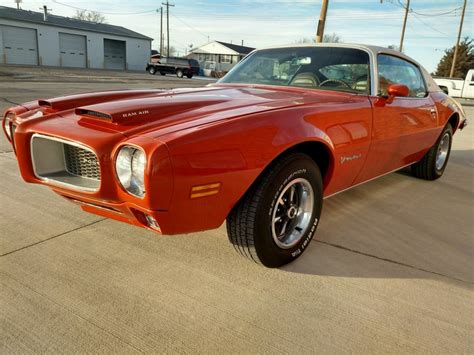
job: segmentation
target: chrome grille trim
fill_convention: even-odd
[[[66,168],[69,173],[73,175],[96,180],[100,180],[100,172],[99,163],[94,153],[88,150],[75,146],[68,144],[64,144],[64,153],[66,164]]]
[[[98,191],[100,187],[100,165],[96,154],[91,148],[74,141],[70,141],[51,136],[35,133],[30,140],[30,151],[34,174],[39,179],[49,184],[75,190],[94,192]]]

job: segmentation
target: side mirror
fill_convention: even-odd
[[[407,97],[409,94],[409,89],[406,85],[400,84],[392,84],[388,86],[387,91],[388,95],[386,96],[379,96],[375,103],[376,106],[384,107],[386,104],[390,104],[394,101],[395,97]]]
[[[398,84],[393,84],[388,87],[388,93],[389,97],[393,96],[394,97],[407,97],[409,94],[409,89],[406,85]]]

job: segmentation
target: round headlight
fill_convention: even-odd
[[[11,141],[12,137],[11,124],[11,122],[14,118],[16,113],[10,112],[5,116],[4,121],[4,125],[6,134],[9,140]]]
[[[146,158],[144,153],[140,150],[136,149],[132,157],[132,175],[137,186],[139,186],[143,187],[144,185],[144,178],[146,162]]]
[[[116,171],[119,181],[126,191],[135,196],[141,197],[145,194],[144,180],[146,161],[145,153],[140,149],[130,146],[125,146],[120,149],[116,159]]]
[[[132,177],[132,169],[131,171],[132,160],[131,147],[123,147],[119,152],[117,156],[116,163],[116,171],[120,182],[124,188],[129,189]]]

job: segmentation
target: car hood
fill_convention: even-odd
[[[108,93],[84,95],[79,99],[74,100],[69,97],[40,101],[41,105],[53,109],[62,110],[58,115],[62,117],[77,120],[80,125],[105,130],[119,132],[129,137],[137,134],[141,134],[152,131],[156,132],[162,129],[166,133],[195,126],[240,116],[284,108],[316,103],[340,102],[348,100],[348,94],[315,90],[310,92],[297,88],[279,88],[248,86],[215,85],[210,87],[195,89],[181,89],[158,91],[126,91],[108,95]]]

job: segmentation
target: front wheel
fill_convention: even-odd
[[[412,170],[412,174],[416,177],[427,180],[434,180],[440,178],[443,174],[448,162],[450,155],[452,142],[453,132],[451,125],[448,123],[445,127],[440,136],[436,142],[419,162],[416,163],[411,166]]]
[[[191,79],[193,76],[193,74],[188,74],[190,73],[186,74],[187,78]]]
[[[149,67],[148,72],[150,73],[148,74],[155,75],[156,73],[156,69],[153,67]]]
[[[241,254],[256,262],[268,267],[278,267],[297,259],[307,247],[313,236],[318,224],[322,208],[322,180],[319,168],[309,156],[299,153],[286,156],[278,161],[261,177],[232,210],[227,219],[227,232],[230,241]]]

